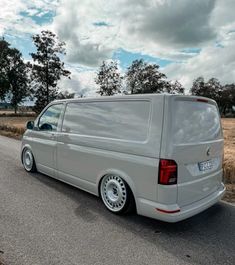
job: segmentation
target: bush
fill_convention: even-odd
[[[0,123],[0,130],[8,132],[11,132],[18,135],[22,135],[25,131],[25,129],[23,128],[11,126],[5,125],[3,124],[2,126]]]

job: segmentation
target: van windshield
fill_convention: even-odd
[[[172,111],[173,113],[172,129],[173,137],[173,144],[194,143],[199,143],[207,141],[215,140],[221,138],[220,117],[216,106],[212,104],[202,102],[186,101],[176,100]]]

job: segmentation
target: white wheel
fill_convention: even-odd
[[[26,171],[31,172],[37,171],[36,170],[36,168],[34,158],[32,153],[30,149],[26,148],[25,148],[22,153],[22,162],[24,167]]]
[[[130,199],[132,195],[128,186],[124,180],[120,177],[116,175],[108,175],[104,176],[101,182],[100,189],[101,199],[102,197],[103,202],[107,208],[111,211],[115,213],[121,213],[126,211],[129,206],[131,201]]]

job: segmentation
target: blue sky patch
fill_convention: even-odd
[[[31,56],[28,54],[36,51],[35,45],[34,45],[30,34],[24,34],[26,35],[22,38],[12,34],[10,32],[5,34],[4,33],[4,38],[10,43],[12,48],[16,48],[22,53],[23,57],[27,60],[31,59]]]
[[[99,27],[103,27],[106,26],[104,27],[111,26],[109,24],[103,21],[98,21],[100,22],[94,22],[93,25]]]
[[[182,50],[181,51],[181,52],[186,53],[192,53],[199,54],[201,52],[201,48],[186,48]]]
[[[41,25],[49,23],[51,23],[55,14],[55,12],[49,11],[44,12],[42,9],[37,9],[37,11],[35,15],[30,15],[29,12],[26,11],[20,12],[20,15],[24,17],[28,17],[35,21],[36,24]]]
[[[222,48],[224,48],[224,45],[220,44],[222,43],[216,42],[215,45],[215,47]]]
[[[120,60],[121,67],[125,69],[126,68],[130,66],[133,60],[142,59],[147,62],[151,63],[155,63],[159,65],[160,67],[164,67],[169,64],[173,62],[173,61],[165,59],[154,57],[140,53],[134,52],[136,53],[130,52],[128,51],[121,48],[114,52],[112,59],[116,60]]]

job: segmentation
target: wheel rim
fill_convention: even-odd
[[[26,149],[23,154],[23,164],[26,170],[29,171],[32,169],[33,163],[33,156],[30,150]]]
[[[126,186],[124,182],[119,176],[108,175],[103,178],[103,179],[101,183],[101,194],[103,201],[108,209],[114,212],[118,212],[119,211],[124,207],[126,202],[127,196]]]

